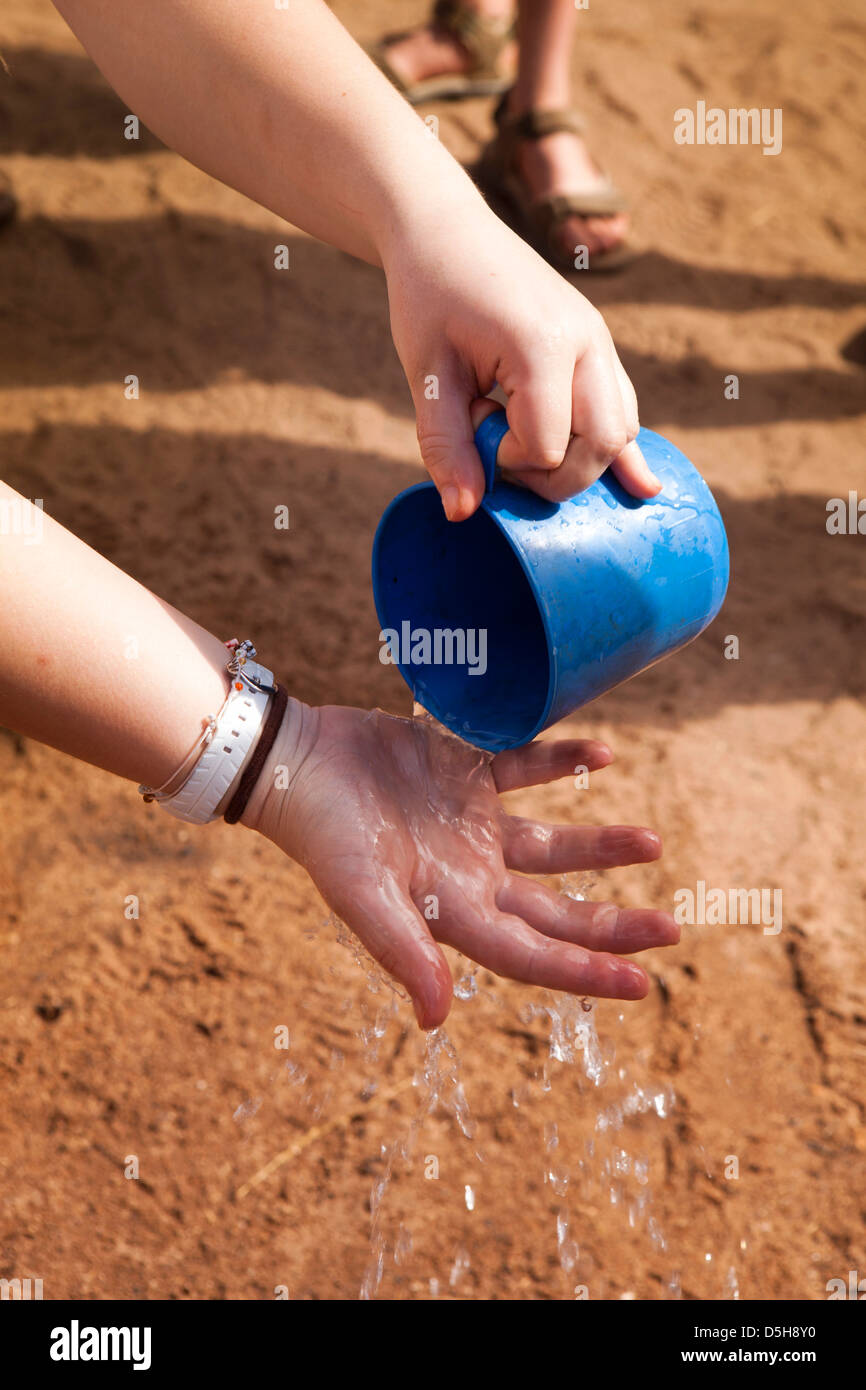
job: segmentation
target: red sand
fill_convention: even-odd
[[[642,1005],[598,1007],[599,1028],[630,1075],[675,1087],[674,1113],[628,1119],[617,1142],[649,1160],[654,1213],[668,1246],[659,1251],[600,1187],[574,1191],[570,1211],[581,1258],[568,1278],[557,1262],[554,1221],[561,1200],[544,1180],[544,1123],[558,1121],[562,1163],[578,1161],[608,1092],[589,1093],[558,1067],[550,1096],[528,1083],[545,1056],[547,1028],[518,1014],[534,992],[497,981],[493,995],[456,1005],[448,1030],[458,1046],[478,1138],[470,1145],[447,1114],[426,1121],[412,1170],[400,1167],[382,1209],[388,1233],[404,1219],[415,1244],[401,1265],[386,1262],[381,1297],[457,1297],[563,1298],[583,1282],[592,1297],[668,1298],[674,1269],[687,1297],[725,1298],[732,1266],[743,1298],[825,1299],[827,1280],[866,1267],[863,1233],[864,889],[863,871],[865,538],[826,534],[826,499],[866,487],[862,450],[863,368],[840,353],[866,320],[861,80],[866,26],[839,0],[800,13],[772,0],[713,7],[620,0],[585,12],[574,72],[600,157],[632,195],[648,257],[617,278],[582,285],[606,314],[641,397],[643,422],[671,436],[709,477],[729,527],[734,577],[723,617],[695,646],[582,713],[568,728],[609,739],[619,759],[582,794],[565,785],[512,798],[546,816],[653,824],[667,843],[660,865],[612,874],[604,890],[625,902],[670,905],[678,887],[781,887],[785,926],[777,937],[748,926],[686,928],[680,949],[648,957],[655,988]],[[140,804],[133,788],[51,751],[0,735],[4,822],[0,1010],[0,1277],[42,1277],[46,1298],[270,1298],[281,1284],[296,1298],[356,1297],[369,1254],[369,1198],[383,1144],[403,1133],[419,1101],[410,1084],[422,1043],[406,1011],[370,1063],[355,1033],[377,1003],[349,953],[319,928],[326,911],[305,874],[243,830],[188,830]],[[45,0],[8,0],[0,24],[0,160],[22,197],[21,221],[1,236],[3,475],[117,563],[223,636],[252,634],[264,658],[302,698],[410,709],[399,675],[379,664],[367,563],[374,524],[392,493],[420,476],[408,393],[390,342],[381,275],[281,225],[144,136],[136,147],[121,139],[124,112]],[[784,108],[784,151],[675,146],[673,110],[697,102]],[[486,133],[487,103],[437,108],[443,140],[468,159]],[[415,18],[423,6],[337,6],[363,40]],[[272,1042],[284,1024],[307,1084],[293,1085]],[[291,272],[272,270],[276,241],[291,246]],[[471,1266],[452,1289],[447,1278],[461,1246]],[[276,1155],[282,1162],[244,1196],[237,1192]],[[276,504],[290,505],[291,531],[272,530]],[[141,377],[141,400],[124,400],[126,374]],[[722,658],[726,634],[740,637],[740,661]],[[740,400],[723,398],[728,372],[740,375]],[[426,1154],[439,1157],[440,1179],[424,1180]],[[140,1181],[123,1177],[128,1154],[139,1156]],[[259,1097],[257,1114],[236,1122],[238,1105]],[[129,894],[140,896],[140,920],[124,919]],[[739,1179],[725,1180],[727,1155],[739,1157]]]

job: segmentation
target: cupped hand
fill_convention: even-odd
[[[610,465],[627,491],[640,498],[654,497],[661,488],[635,441],[639,428],[636,396],[599,311],[480,202],[463,217],[423,228],[423,235],[396,238],[383,260],[388,286],[392,333],[413,396],[421,455],[440,493],[449,520],[463,520],[475,511],[484,493],[483,472],[473,441],[472,406],[498,383],[506,395],[510,431],[500,446],[499,463],[514,478],[550,501],[561,501],[587,487]]]
[[[668,913],[646,909],[621,909],[611,902],[577,902],[524,875],[552,875],[656,860],[662,851],[657,834],[634,826],[587,827],[550,825],[506,814],[498,793],[571,775],[579,765],[594,772],[612,760],[606,745],[586,739],[534,744],[490,758],[428,722],[346,707],[309,707],[293,701],[244,819],[306,868],[327,903],[358,937],[372,956],[410,993],[420,1027],[435,1028],[446,1019],[452,1000],[452,977],[440,944],[450,945],[497,975],[575,994],[635,1000],[647,995],[647,973],[618,955],[677,942],[680,930]]]

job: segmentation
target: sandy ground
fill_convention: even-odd
[[[650,823],[665,836],[665,860],[592,890],[663,905],[694,884],[782,889],[784,928],[690,926],[678,950],[647,957],[655,987],[643,1004],[595,1010],[609,1077],[596,1088],[577,1064],[546,1063],[550,1029],[539,994],[483,976],[448,1024],[475,1130],[467,1140],[447,1104],[422,1122],[409,1163],[398,1157],[377,1218],[384,1247],[380,1298],[423,1298],[613,1298],[825,1298],[827,1280],[866,1268],[864,1236],[864,875],[866,537],[826,534],[826,499],[866,489],[862,442],[865,379],[855,340],[865,324],[862,76],[866,27],[841,0],[815,6],[758,0],[708,8],[687,0],[594,2],[582,18],[574,75],[599,155],[633,196],[647,257],[617,278],[580,283],[606,315],[640,394],[643,422],[671,436],[709,477],[726,519],[734,564],[729,600],[717,625],[687,651],[585,711],[568,727],[612,741],[619,761],[582,794],[565,785],[512,798],[548,818]],[[425,1103],[424,1047],[406,1008],[371,990],[305,875],[243,829],[188,830],[140,804],[131,786],[7,734],[0,736],[3,844],[0,914],[0,1277],[42,1277],[46,1298],[271,1298],[280,1285],[294,1298],[356,1298],[370,1261],[371,1189]],[[373,528],[387,499],[421,475],[408,394],[389,336],[381,275],[301,235],[195,171],[148,136],[124,142],[118,102],[45,0],[7,0],[0,24],[0,162],[21,196],[21,218],[0,240],[3,469],[7,479],[120,565],[223,636],[248,634],[301,698],[411,709],[398,674],[380,665],[367,567]],[[696,103],[783,107],[784,152],[674,145],[673,110]],[[435,107],[448,147],[470,160],[487,130],[488,104]],[[415,18],[421,5],[338,6],[362,40]],[[290,245],[291,272],[273,271],[274,242]],[[288,534],[270,524],[278,502],[292,511]],[[126,374],[140,376],[141,400],[123,398]],[[723,378],[740,375],[740,400],[724,399]],[[729,634],[740,638],[738,662],[722,655]],[[292,1037],[288,1053],[273,1046],[281,1024]],[[138,921],[123,916],[131,894],[141,899]],[[571,1224],[558,1252],[557,1213]]]

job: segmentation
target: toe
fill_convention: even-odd
[[[586,246],[591,261],[592,254],[607,251],[622,244],[627,236],[629,224],[626,214],[619,214],[608,217],[592,217],[588,218],[570,217],[562,222],[555,235],[564,255],[573,259],[579,246]]]

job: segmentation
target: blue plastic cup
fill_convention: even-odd
[[[394,497],[379,523],[373,546],[373,592],[380,625],[380,660],[396,663],[418,702],[446,727],[480,749],[496,751],[524,745],[548,727],[696,638],[717,615],[725,596],[729,572],[728,543],[719,510],[706,482],[683,454],[655,432],[640,430],[638,444],[664,487],[658,497],[646,501],[630,497],[609,469],[583,493],[557,505],[496,476],[496,454],[508,424],[503,410],[484,419],[474,438],[485,469],[486,493],[476,514],[461,523],[448,522],[433,482],[417,484]]]

